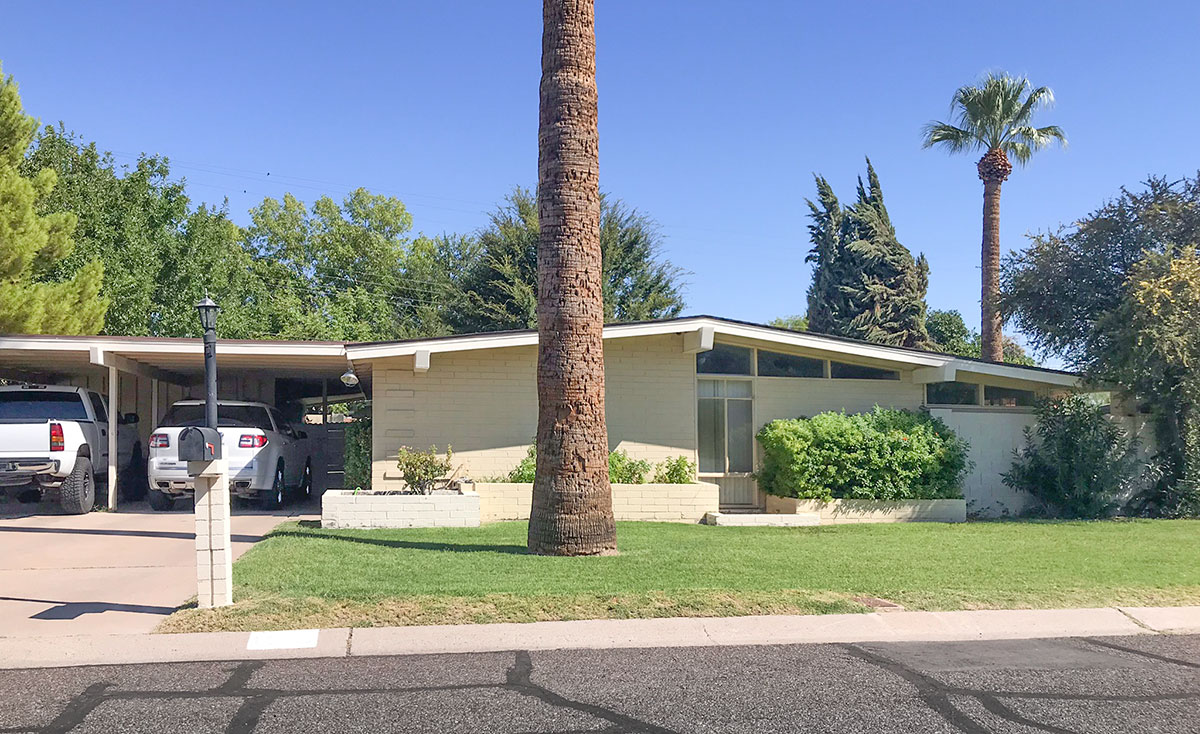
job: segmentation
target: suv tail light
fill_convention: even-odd
[[[149,442],[149,448],[169,448],[170,443],[168,434],[156,433],[151,435]]]
[[[49,427],[50,441],[50,451],[65,451],[65,440],[62,425],[58,423],[50,423]]]
[[[268,441],[266,435],[245,434],[240,436],[239,444],[239,448],[260,448],[266,445]]]

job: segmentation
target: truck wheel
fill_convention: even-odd
[[[147,499],[152,510],[159,512],[173,511],[175,504],[174,498],[163,492],[153,489],[147,489]]]
[[[284,466],[281,462],[277,467],[274,479],[273,484],[270,490],[259,490],[258,497],[261,508],[265,510],[274,510],[282,507],[286,491],[284,479]]]
[[[77,457],[74,467],[71,473],[64,481],[60,489],[60,504],[64,511],[71,514],[84,514],[89,512],[93,509],[95,502],[95,483],[90,459],[86,457]]]

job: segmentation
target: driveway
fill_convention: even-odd
[[[96,512],[85,515],[48,514],[41,505],[0,504],[0,636],[108,634],[150,631],[175,608],[196,594],[194,519],[192,512],[157,513],[140,503],[116,513]],[[234,510],[231,528],[235,558],[284,520],[315,516],[305,507],[271,513]]]

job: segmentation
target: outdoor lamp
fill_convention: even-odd
[[[359,384],[359,379],[351,366],[340,378],[341,382],[347,387],[353,387]]]
[[[216,326],[216,320],[219,309],[218,305],[207,296],[203,300],[196,304],[196,308],[199,313],[202,326],[205,331],[215,330]]]

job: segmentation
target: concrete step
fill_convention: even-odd
[[[733,513],[711,512],[706,514],[703,520],[703,524],[723,526],[795,527],[820,525],[821,519],[819,513],[773,514],[761,513]]]

